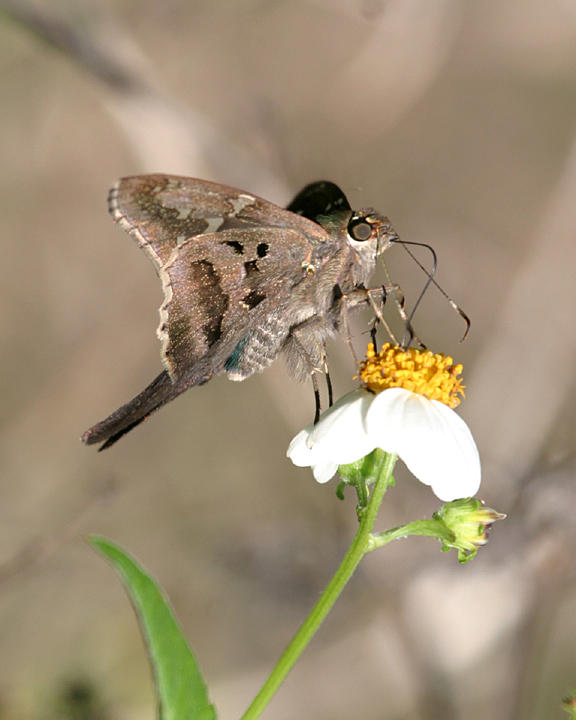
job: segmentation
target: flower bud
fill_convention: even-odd
[[[576,720],[576,691],[573,691],[570,696],[567,697],[562,700],[563,707],[569,715],[569,720]]]
[[[473,558],[481,546],[487,543],[490,529],[495,520],[505,519],[506,515],[484,506],[481,500],[470,498],[457,500],[445,504],[433,517],[442,522],[453,533],[454,539],[450,541],[444,540],[442,550],[447,551],[452,548],[457,549],[459,562],[464,563]]]

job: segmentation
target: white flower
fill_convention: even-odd
[[[346,464],[362,458],[376,448],[398,455],[417,478],[426,485],[430,485],[436,496],[445,502],[460,498],[473,496],[479,488],[481,475],[479,455],[471,433],[466,424],[454,411],[444,403],[400,387],[392,387],[375,395],[364,389],[354,391],[344,396],[323,414],[316,425],[311,424],[295,436],[289,446],[287,454],[294,464],[300,466],[311,466],[317,482],[327,482],[335,473],[340,464]]]

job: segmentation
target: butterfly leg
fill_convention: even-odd
[[[340,325],[341,331],[345,338],[345,340],[352,355],[355,365],[358,365],[359,361],[353,344],[350,330],[348,314],[350,308],[356,306],[355,304],[351,304],[348,299],[349,299],[350,295],[346,295],[341,298]]]
[[[315,425],[319,422],[321,411],[321,407],[320,394],[317,373],[313,372],[311,376],[313,387],[315,402],[315,412],[313,424]]]
[[[382,309],[383,301],[385,301],[385,294],[383,297],[383,288],[371,288],[366,290],[367,298],[369,304],[373,311],[378,322],[382,324],[388,335],[394,343],[396,345],[400,345],[389,324],[385,319],[382,313]],[[380,296],[380,300],[378,303],[378,296]]]
[[[327,389],[328,397],[328,405],[330,408],[333,404],[333,388],[331,379],[326,359],[324,362],[324,372],[326,380]]]
[[[290,333],[290,345],[289,358],[293,367],[297,369],[302,367],[311,377],[314,391],[315,403],[314,425],[318,422],[321,411],[321,404],[318,375],[322,371],[326,377],[329,407],[333,404],[333,393],[331,380],[328,371],[325,346],[321,332],[324,326],[324,322],[321,318],[314,316],[291,328]]]
[[[371,324],[370,333],[371,341],[375,352],[378,352],[377,335],[377,331],[378,319],[374,318]]]
[[[370,334],[375,345],[375,333],[378,322],[382,322],[387,330],[389,330],[388,325],[382,316],[381,307],[386,302],[388,287],[384,286],[371,289],[361,288],[357,288],[350,293],[343,295],[340,301],[340,315],[338,324],[340,329],[345,337],[347,344],[354,359],[355,364],[359,363],[352,341],[352,336],[350,330],[348,313],[353,309],[362,305],[370,305],[374,310],[375,316],[371,324]]]
[[[414,342],[424,349],[425,346],[416,334],[405,309],[405,299],[403,291],[396,283],[390,286],[383,286],[380,288],[371,288],[366,290],[368,301],[375,314],[375,319],[382,324],[394,344],[404,347],[408,347]],[[400,343],[383,317],[381,308],[386,300],[388,294],[392,294],[399,315],[404,323],[405,329]]]

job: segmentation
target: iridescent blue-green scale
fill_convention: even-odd
[[[232,371],[236,369],[240,364],[243,355],[243,351],[247,341],[247,336],[241,340],[237,344],[231,354],[228,358],[225,363],[225,367],[226,371]]]

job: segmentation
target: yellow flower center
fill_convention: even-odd
[[[452,357],[432,353],[431,351],[412,348],[405,349],[385,343],[378,354],[371,342],[368,346],[365,360],[361,362],[359,375],[364,385],[369,389],[377,393],[389,388],[400,387],[434,400],[440,401],[452,408],[457,407],[465,395],[461,375],[463,368],[461,364],[454,364]]]

